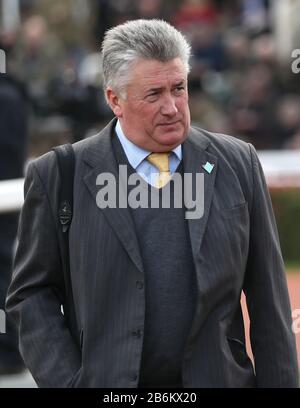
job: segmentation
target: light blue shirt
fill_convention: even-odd
[[[130,164],[140,176],[144,179],[150,184],[154,186],[155,178],[158,173],[158,169],[147,160],[146,159],[147,155],[153,153],[139,147],[132,142],[125,136],[120,123],[118,119],[115,129],[120,142],[124,150],[128,160]],[[169,165],[171,176],[175,172],[182,159],[182,146],[180,145],[173,149],[172,150],[173,153],[169,156]]]

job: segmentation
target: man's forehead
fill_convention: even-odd
[[[186,69],[180,58],[165,62],[153,60],[138,60],[133,69],[133,83],[138,84],[144,88],[165,86],[170,83],[174,84],[185,83],[187,79],[187,74]]]
[[[185,85],[186,83],[186,78],[183,76],[179,75],[177,76],[172,76],[163,78],[157,77],[152,79],[150,78],[144,78],[140,83],[141,86],[143,90],[157,90],[165,88],[171,86]]]

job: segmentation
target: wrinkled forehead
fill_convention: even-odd
[[[170,61],[162,62],[157,60],[153,60],[139,59],[132,65],[129,86],[139,87],[145,89],[153,87],[160,87],[173,86],[181,83],[186,84],[187,80],[187,70],[184,64],[180,58],[176,58]]]

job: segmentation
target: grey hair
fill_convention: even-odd
[[[145,59],[154,59],[162,62],[166,62],[176,58],[180,58],[186,67],[187,73],[190,71],[189,60],[191,52],[191,47],[183,35],[175,28],[165,21],[156,19],[140,19],[136,20],[132,20],[108,30],[105,34],[102,46],[102,61],[103,83],[104,92],[109,87],[118,92],[126,97],[125,88],[130,79],[130,65],[140,58]]]

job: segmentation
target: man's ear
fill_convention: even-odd
[[[116,117],[121,118],[122,116],[122,109],[120,103],[120,98],[111,88],[107,88],[106,91],[106,96],[110,106],[112,110]]]

